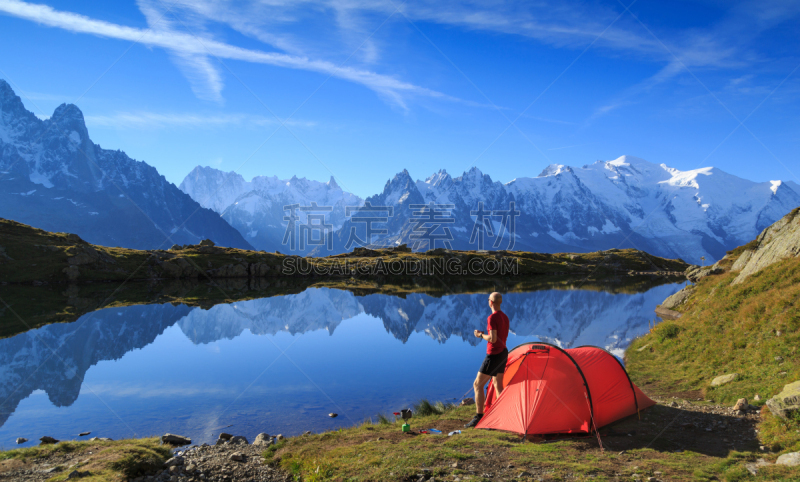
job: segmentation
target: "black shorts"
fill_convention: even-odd
[[[492,355],[487,355],[482,364],[479,370],[479,372],[493,377],[505,371],[505,369],[508,357],[508,350],[504,349],[502,352]]]

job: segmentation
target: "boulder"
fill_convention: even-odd
[[[659,305],[654,310],[657,316],[665,320],[676,320],[682,317],[682,313],[669,309],[663,307],[663,306]]]
[[[231,434],[225,433],[224,432],[219,434],[218,439],[226,440],[230,440],[233,436]]]
[[[464,399],[460,402],[461,407],[462,406],[467,406],[474,405],[475,403],[474,399],[470,397],[468,397]]]
[[[334,418],[335,418],[339,415],[336,413],[329,413],[329,417]]]
[[[764,230],[755,240],[754,247],[746,260],[734,264],[740,269],[739,274],[732,283],[734,285],[742,282],[749,276],[768,266],[785,259],[796,257],[800,254],[800,214],[800,208],[794,210]]]
[[[788,453],[779,456],[776,462],[777,465],[797,466],[800,465],[800,452],[794,452]]]
[[[745,411],[750,407],[746,398],[740,398],[736,403],[733,408],[733,410]]]
[[[243,461],[244,459],[244,455],[240,452],[235,452],[231,454],[230,453],[229,459],[233,461]]]
[[[269,434],[265,433],[261,433],[256,436],[256,437],[253,443],[253,445],[269,445],[271,444],[271,440]]]
[[[688,286],[675,293],[662,302],[660,306],[666,309],[672,310],[677,307],[684,303],[690,296],[694,290],[694,286]]]
[[[233,436],[230,440],[231,443],[236,444],[249,444],[248,440],[243,436]]]
[[[773,414],[789,422],[791,414],[800,410],[800,380],[784,386],[783,390],[778,394],[766,402],[767,406]]]
[[[161,437],[161,441],[165,444],[176,445],[186,445],[191,444],[191,439],[183,436],[172,434],[167,433]]]
[[[728,374],[716,377],[711,382],[712,387],[720,386],[733,381],[739,377],[738,373],[734,373],[732,374]]]
[[[281,441],[281,440],[285,440],[285,438],[282,434],[278,434],[276,437],[276,440]]]
[[[28,441],[28,439],[21,437],[20,437],[16,439],[16,443],[18,444],[22,444]]]
[[[212,240],[208,239],[203,239],[199,244],[199,246],[215,247],[215,243]]]
[[[41,445],[54,444],[55,444],[59,442],[60,441],[56,439],[48,436],[44,436],[39,439],[41,443]]]
[[[181,456],[176,456],[167,460],[164,464],[165,467],[170,468],[168,467],[179,466],[184,465],[184,458]]]

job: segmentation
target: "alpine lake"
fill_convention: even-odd
[[[421,399],[456,403],[472,393],[472,382],[485,354],[486,343],[473,336],[473,330],[486,328],[489,292],[504,292],[503,309],[510,319],[509,349],[525,342],[543,341],[566,348],[586,345],[603,347],[621,359],[628,344],[658,321],[653,309],[685,284],[679,279],[621,277],[609,280],[540,278],[527,280],[436,280],[423,284],[415,283],[327,286],[317,283],[213,284],[192,283],[107,285],[71,286],[0,286],[0,327],[0,449],[34,446],[43,435],[66,441],[106,436],[113,439],[178,434],[191,438],[193,444],[213,443],[221,431],[253,439],[257,433],[296,435],[306,431],[319,432],[355,425],[380,414],[389,416]],[[19,436],[30,440],[20,446],[14,442]]]

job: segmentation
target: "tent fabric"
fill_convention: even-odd
[[[487,387],[485,414],[476,428],[502,430],[526,435],[560,433],[586,433],[636,413],[655,404],[631,382],[623,366],[613,355],[599,347],[585,346],[566,350],[546,343],[528,343],[517,347],[510,351],[503,381],[503,391],[497,400],[492,384]]]

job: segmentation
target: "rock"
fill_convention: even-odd
[[[764,466],[770,465],[771,464],[760,457],[756,462],[750,463],[745,463],[745,467],[753,476],[757,475],[758,469]]]
[[[800,452],[794,452],[788,453],[779,456],[776,462],[777,465],[797,466],[800,465]]]
[[[81,436],[86,436],[92,433],[90,432],[82,432],[78,435],[80,436],[83,437]]]
[[[191,439],[183,436],[172,434],[167,433],[161,437],[162,443],[173,445],[186,445],[191,444]]]
[[[276,440],[281,441],[281,440],[285,440],[285,438],[282,434],[278,434],[276,437]]]
[[[227,440],[221,439],[217,439],[215,445],[219,446],[220,445],[224,445],[229,443],[229,441]]]
[[[170,467],[183,465],[184,463],[184,458],[181,456],[176,456],[169,459],[165,462],[164,461],[164,466],[169,468]]]
[[[672,310],[677,307],[684,303],[694,291],[694,286],[688,286],[675,293],[662,302],[660,306],[666,309]]]
[[[235,452],[229,455],[229,459],[233,461],[243,461],[244,459],[244,455],[240,452]]]
[[[669,309],[663,307],[660,305],[655,308],[656,315],[665,320],[676,320],[682,317],[682,313]]]
[[[67,479],[81,478],[90,475],[89,471],[84,472],[76,471],[78,470],[74,470],[67,475]]]
[[[643,351],[651,345],[649,344],[647,344],[637,349],[637,352],[641,352]]]
[[[761,396],[760,398],[759,394],[755,394],[753,398],[756,402],[757,401],[761,400]]]
[[[199,246],[203,246],[214,247],[215,245],[215,244],[212,240],[208,239],[203,239],[199,244]]]
[[[775,356],[774,359],[774,361],[778,362],[782,362],[783,361],[783,357],[779,356]]]
[[[235,444],[249,444],[248,440],[243,436],[234,436],[230,439],[230,443]]]
[[[182,469],[178,466],[172,466],[168,468],[168,473],[170,474],[174,474],[176,475],[180,473]]]
[[[792,414],[800,410],[800,380],[795,382],[785,385],[782,391],[774,397],[766,401],[766,404],[772,413],[777,416],[788,422]]]
[[[461,468],[459,462],[456,462],[451,464],[451,467],[455,469],[459,469]]]
[[[73,281],[77,280],[80,275],[80,271],[78,267],[73,265],[69,266],[69,267],[62,269],[62,272],[66,274],[69,281]]]
[[[311,431],[308,431],[304,432],[304,435],[311,435],[312,433]]]
[[[750,407],[746,398],[739,398],[733,408],[733,410],[741,411],[745,411]]]
[[[269,445],[271,444],[271,440],[269,435],[265,433],[261,433],[256,436],[256,437],[253,443],[253,445]]]
[[[464,399],[460,402],[461,407],[462,406],[470,406],[475,404],[474,398],[468,397]]]
[[[720,386],[733,381],[739,377],[738,373],[732,373],[734,374],[729,374],[716,377],[711,382],[711,386]]]
[[[28,441],[28,439],[21,437],[20,437],[16,439],[16,443],[18,444],[22,444]]]
[[[800,252],[800,218],[798,208],[794,210],[764,230],[755,240],[753,249],[748,250],[752,253],[743,263],[735,262],[734,266],[740,270],[739,274],[732,284],[737,284],[742,282],[750,275],[781,260],[798,256]]]
[[[41,443],[41,445],[54,444],[59,443],[59,440],[53,438],[48,436],[44,436],[39,439]]]
[[[185,470],[190,473],[194,472],[197,468],[197,465],[193,463],[191,463],[185,467]]]
[[[334,418],[335,418],[339,415],[336,413],[329,413],[329,417]]]
[[[224,432],[219,434],[218,439],[226,440],[230,440],[233,436],[231,434],[225,433]]]
[[[105,437],[93,437],[88,440],[90,441],[113,441],[113,439]]]

